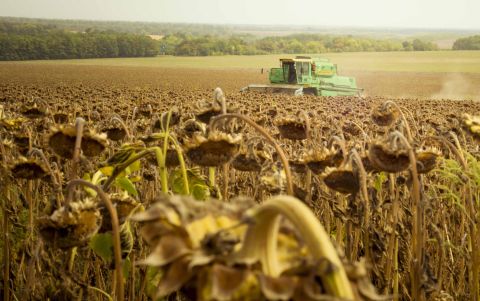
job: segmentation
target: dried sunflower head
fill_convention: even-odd
[[[12,130],[16,130],[21,128],[24,123],[27,119],[23,117],[19,117],[17,118],[0,118],[0,129]]]
[[[241,135],[232,135],[221,132],[215,131],[209,133],[208,138],[201,135],[195,135],[191,141],[186,146],[186,153],[189,159],[194,163],[201,166],[219,166],[232,160],[239,150],[240,144],[242,137]]]
[[[399,112],[397,108],[391,105],[381,105],[373,110],[371,117],[374,123],[380,126],[389,126],[393,124],[398,118],[399,116]]]
[[[364,168],[367,173],[374,173],[379,172],[371,162],[367,154],[365,153],[361,155],[361,158],[362,164]]]
[[[178,137],[185,136],[187,137],[185,138],[191,138],[196,134],[203,134],[206,132],[206,128],[205,124],[199,122],[193,119],[190,119],[185,121],[181,130],[181,134],[177,136],[180,136]]]
[[[220,106],[216,105],[209,107],[202,110],[195,114],[195,118],[200,121],[207,124],[210,122],[210,119],[219,115],[222,113],[221,108]]]
[[[404,144],[394,135],[390,135],[388,138],[381,141],[378,140],[373,142],[369,147],[368,153],[368,157],[372,165],[376,170],[394,173],[400,172],[405,170],[409,167],[410,163],[409,154],[408,150]]]
[[[99,134],[92,131],[86,131],[88,132],[84,132],[82,140],[81,147],[82,151],[85,156],[90,157],[96,156],[103,152],[107,145],[108,145],[108,141],[106,139],[106,134]]]
[[[237,154],[232,162],[232,167],[237,170],[241,171],[252,172],[260,172],[264,163],[268,160],[272,159],[270,155],[265,150],[261,148],[255,149],[254,144],[250,144],[246,150],[241,150],[238,155]]]
[[[130,216],[134,209],[138,208],[143,207],[140,203],[131,197],[127,195],[121,194],[112,194],[110,197],[112,204],[115,208],[117,212],[119,224],[124,224]],[[111,219],[110,215],[108,211],[104,206],[100,205],[99,207],[101,216],[102,216],[102,221],[101,226],[99,230],[100,233],[108,231],[111,231],[112,224],[111,223]]]
[[[28,152],[30,145],[30,137],[27,135],[26,134],[17,132],[13,136],[13,141],[17,148],[20,153],[25,154]]]
[[[471,115],[466,113],[463,116],[463,125],[467,132],[471,134],[474,138],[479,139],[480,139],[480,116]]]
[[[140,264],[157,267],[159,269],[158,282],[152,294],[155,298],[163,297],[180,289],[192,279],[196,279],[195,274],[205,267],[208,271],[217,259],[225,258],[235,250],[244,234],[245,226],[237,226],[242,212],[252,205],[252,201],[244,202],[240,200],[229,204],[213,200],[209,202],[199,202],[187,197],[175,196],[171,197],[163,196],[147,210],[134,216],[132,220],[142,223],[141,233],[143,237],[151,247],[152,252]],[[201,281],[207,280],[207,277],[202,277]]]
[[[169,122],[169,127],[172,127],[178,124],[179,124],[181,116],[178,107],[173,107],[171,110],[171,114]],[[163,123],[164,127],[166,126],[168,117],[168,112],[166,112],[161,115],[161,118],[156,121],[154,125],[154,128],[162,129],[162,125]]]
[[[102,131],[102,132],[106,133],[108,139],[109,139],[113,141],[119,141],[126,137],[127,132],[125,130],[122,126],[118,126],[110,125],[111,126],[104,127]]]
[[[322,175],[322,178],[324,182],[329,188],[344,194],[355,194],[359,191],[360,185],[358,176],[356,172],[352,168],[350,164],[338,168],[336,167],[332,168],[328,167]]]
[[[302,140],[307,138],[307,127],[305,123],[301,121],[296,118],[289,117],[285,118],[280,118],[275,121],[275,124],[279,130],[281,136],[286,139],[295,140]]]
[[[53,116],[55,123],[59,124],[63,124],[68,123],[69,119],[69,115],[68,113],[60,112],[56,112]]]
[[[138,106],[138,113],[145,117],[151,117],[153,110],[152,105],[148,103],[143,103]]]
[[[70,203],[68,207],[64,206],[54,211],[52,215],[41,217],[37,220],[39,231],[43,239],[47,242],[61,249],[65,249],[77,246],[82,246],[86,245],[91,237],[96,234],[101,224],[101,215],[94,201],[90,199]]]
[[[235,157],[232,162],[232,167],[237,170],[239,171],[254,172],[260,172],[262,167],[262,163],[254,156],[250,156],[246,153],[242,152],[235,156]]]
[[[289,165],[292,172],[300,174],[305,174],[307,170],[307,167],[305,161],[302,159],[299,159],[295,160],[289,160]]]
[[[334,148],[319,148],[321,149],[316,149],[309,151],[303,159],[310,170],[315,174],[320,174],[324,172],[327,167],[339,167],[343,160],[343,156],[342,151]]]
[[[63,126],[65,127],[53,128],[48,138],[48,145],[56,154],[64,158],[71,159],[73,156],[76,138],[76,128],[73,126]],[[90,130],[85,130],[82,137],[81,148],[85,156],[92,157],[100,154],[106,147],[108,143],[105,134],[98,134]]]
[[[424,149],[416,151],[417,171],[417,172],[421,174],[430,172],[432,170],[436,167],[438,159],[441,155],[441,153],[439,149],[433,147],[429,147]]]
[[[47,175],[47,168],[36,159],[27,159],[23,157],[18,160],[18,161],[14,163],[10,170],[14,178],[30,179],[29,180],[42,178]]]
[[[275,165],[273,165],[270,169],[265,171],[263,176],[260,179],[261,185],[271,193],[280,193],[286,186],[286,177],[285,172],[283,168],[280,168]]]
[[[46,109],[39,106],[35,101],[34,103],[30,105],[26,105],[21,108],[21,111],[22,115],[30,119],[33,119],[40,118],[44,117],[47,113]]]

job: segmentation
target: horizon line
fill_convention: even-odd
[[[278,24],[230,23],[210,23],[196,22],[174,21],[176,22],[168,21],[151,21],[129,20],[107,19],[109,20],[90,19],[52,18],[36,17],[8,16],[0,15],[0,18],[12,18],[23,19],[42,20],[65,21],[72,21],[109,22],[143,23],[162,24],[198,25],[220,26],[239,27],[243,26],[264,27],[275,27],[278,29],[284,27],[292,27],[301,28],[312,27],[320,29],[320,27],[331,29],[347,29],[392,30],[404,30],[427,31],[462,31],[471,32],[480,31],[480,28],[466,29],[468,28],[445,28],[437,27],[433,28],[417,27],[403,27],[387,25],[381,26],[350,25],[332,25],[310,24]]]

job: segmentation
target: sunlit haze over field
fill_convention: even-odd
[[[297,1],[251,0],[238,1],[234,0],[140,0],[136,1],[122,0],[87,0],[83,1],[73,0],[1,0],[0,5],[0,15],[18,17],[73,19],[147,21],[162,22],[211,23],[219,24],[298,25],[333,26],[383,27],[441,29],[480,29],[480,19],[478,15],[480,8],[480,1],[476,0],[439,1],[435,0],[345,0],[331,1],[301,0]]]

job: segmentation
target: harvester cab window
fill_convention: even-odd
[[[299,74],[303,76],[309,76],[309,72],[310,64],[307,62],[299,62],[298,64]]]
[[[283,62],[283,73],[285,78],[286,76],[286,80],[289,84],[293,84],[297,83],[297,77],[296,73],[295,64],[292,62]]]

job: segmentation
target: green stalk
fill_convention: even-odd
[[[215,167],[208,167],[209,179],[209,186],[213,188],[214,186],[215,188]]]
[[[183,151],[175,137],[168,135],[169,140],[173,145],[177,154],[177,158],[178,158],[181,171],[184,184],[184,194],[189,195],[190,193],[188,178],[187,170],[183,154]],[[161,137],[166,137],[168,136],[164,133],[155,133],[155,135],[159,135]],[[166,159],[166,151],[164,155]]]
[[[165,157],[162,152],[158,147],[153,147],[155,154],[160,171],[160,177],[162,192],[167,193],[168,193],[168,180],[167,169],[165,165]]]
[[[76,255],[77,255],[77,247],[74,247],[70,249],[70,257],[68,262],[68,266],[67,268],[68,272],[72,272]]]
[[[166,156],[168,148],[168,144],[170,135],[169,133],[169,129],[170,119],[171,121],[172,110],[169,110],[167,114],[167,118],[165,126],[161,121],[162,130],[164,131],[165,137],[164,135],[163,146],[163,156],[160,157],[160,161],[157,153],[156,151],[157,157],[157,161],[159,165],[160,169],[161,178],[162,186],[162,190],[165,194],[166,193],[168,192],[168,177],[166,165]],[[162,120],[163,122],[163,117],[162,115]]]
[[[183,155],[183,152],[181,148],[175,138],[169,135],[169,137],[171,141],[174,145],[180,165],[183,180],[184,184],[185,194],[188,195],[190,194],[189,183],[188,179],[187,170],[185,162]]]

